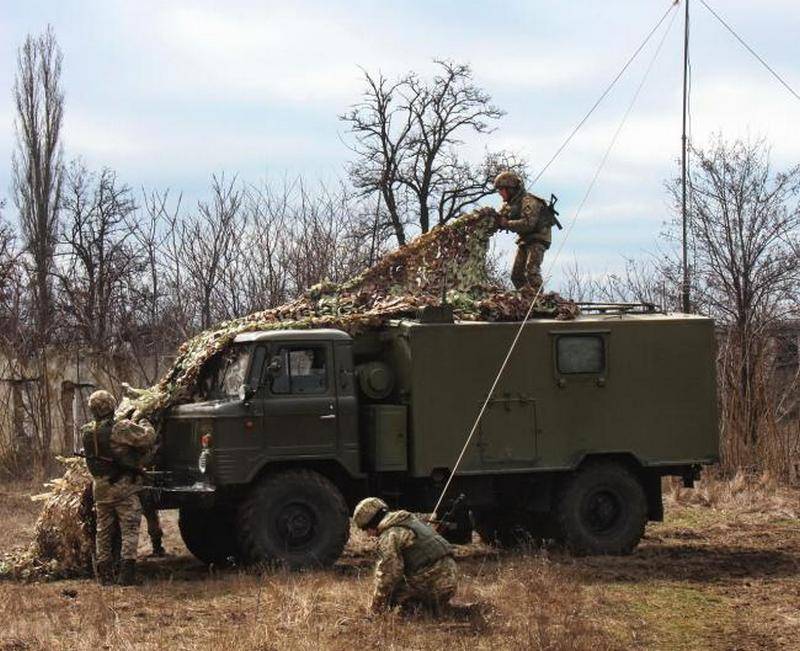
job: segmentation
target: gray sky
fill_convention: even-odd
[[[537,172],[587,110],[670,3],[660,0],[488,2],[194,2],[0,0],[0,159],[0,197],[9,197],[9,169],[14,140],[11,95],[18,47],[27,35],[52,24],[64,54],[63,84],[66,94],[64,136],[67,158],[82,156],[90,167],[110,166],[129,186],[180,190],[191,204],[204,195],[211,173],[225,171],[252,182],[301,174],[310,180],[332,181],[340,177],[350,153],[343,144],[344,128],[336,117],[357,99],[362,86],[360,66],[392,76],[411,70],[430,71],[433,57],[470,62],[480,83],[508,113],[494,134],[468,141],[467,147],[477,158],[484,148],[518,150]],[[680,143],[682,8],[620,138],[562,253],[560,263],[578,261],[583,270],[597,274],[621,268],[624,257],[640,257],[653,249],[663,221],[670,217],[663,179],[677,172]],[[692,0],[692,131],[694,142],[702,145],[718,130],[728,138],[764,136],[772,145],[773,164],[783,167],[800,162],[800,105],[714,19],[697,0]],[[571,219],[653,54],[657,37],[533,191],[544,196],[557,193],[563,218]],[[707,0],[796,89],[800,89],[800,10],[796,0]],[[511,236],[500,236],[503,250],[511,250]]]

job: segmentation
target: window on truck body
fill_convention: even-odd
[[[298,345],[284,345],[275,349],[273,356],[279,357],[281,361],[280,372],[269,377],[268,381],[271,393],[279,395],[296,394],[323,394],[328,392],[327,361],[326,348],[323,344],[318,346],[302,344]]]
[[[557,336],[556,343],[556,363],[558,373],[564,375],[587,374],[604,374],[606,366],[606,357],[605,338],[599,334],[571,334]]]

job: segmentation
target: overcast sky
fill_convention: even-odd
[[[535,173],[548,159],[670,4],[669,0],[555,0],[488,2],[261,2],[35,1],[0,0],[0,197],[10,197],[10,157],[14,144],[12,94],[17,49],[27,35],[52,25],[64,54],[63,84],[66,94],[64,137],[67,158],[82,156],[91,168],[112,167],[129,186],[180,190],[191,203],[204,196],[212,172],[235,172],[248,182],[299,174],[328,182],[343,176],[343,166],[350,154],[341,140],[347,136],[336,116],[357,100],[363,83],[359,67],[393,76],[412,70],[429,72],[433,57],[470,62],[478,82],[507,113],[494,134],[466,143],[476,157],[486,148],[516,150],[528,158]],[[652,249],[669,211],[663,180],[677,172],[676,161],[680,154],[682,15],[680,10],[621,136],[562,253],[560,263],[578,261],[585,271],[598,274],[621,268],[624,257],[640,257]],[[772,161],[779,168],[800,162],[800,103],[781,87],[715,20],[697,0],[692,0],[692,136],[701,145],[718,130],[728,138],[764,136],[772,145]],[[531,190],[543,196],[557,193],[563,218],[571,219],[655,50],[656,38],[556,163]],[[800,89],[799,0],[707,0],[795,89]],[[501,236],[503,249],[511,250],[511,236]]]

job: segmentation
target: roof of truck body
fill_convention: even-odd
[[[613,322],[671,322],[675,323],[690,322],[707,322],[712,320],[709,316],[679,313],[622,314],[616,313],[614,314],[582,314],[573,319],[563,320],[558,320],[550,318],[532,318],[527,322],[532,325],[539,324],[561,325],[566,326],[570,324],[607,324]],[[465,326],[483,326],[491,324],[519,325],[521,321],[456,321],[455,323]],[[394,326],[417,327],[435,325],[442,325],[422,322],[411,319],[406,320],[394,320],[389,323]]]
[[[565,326],[576,325],[607,324],[613,322],[698,322],[711,321],[710,317],[700,315],[677,313],[617,314],[584,314],[570,320],[564,320],[533,318],[529,320],[530,325],[545,324]],[[351,340],[351,336],[343,331],[330,328],[324,329],[296,329],[257,331],[239,334],[234,341],[240,343],[276,340],[284,341]],[[431,327],[445,325],[452,326],[454,323],[427,323],[411,319],[389,320],[388,327]],[[493,325],[519,325],[519,321],[514,322],[482,321],[455,321],[456,324],[466,327]]]
[[[307,330],[295,329],[259,331],[244,333],[237,335],[235,339],[235,343],[253,342],[275,340],[287,341],[288,340],[299,340],[306,341],[323,340],[327,341],[334,340],[350,340],[351,336],[341,330],[331,329],[311,329]]]

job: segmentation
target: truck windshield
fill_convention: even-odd
[[[252,349],[252,345],[234,345],[229,348],[210,361],[208,369],[199,388],[202,395],[208,399],[230,398],[238,396],[241,385],[247,382],[247,372]]]

